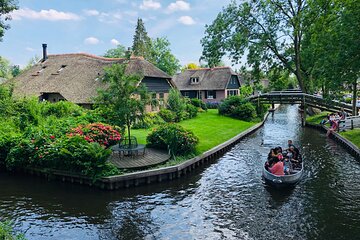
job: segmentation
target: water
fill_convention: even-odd
[[[15,228],[25,233],[27,239],[190,239],[276,239],[280,238],[293,239],[360,239],[360,164],[341,147],[318,131],[301,127],[296,105],[279,108],[274,116],[270,117],[263,128],[244,140],[212,165],[180,180],[125,190],[111,192],[65,183],[47,181],[41,178],[0,173],[0,219],[10,218],[14,220]],[[275,190],[264,185],[261,179],[261,168],[270,148],[277,145],[286,146],[288,139],[293,139],[295,144],[302,149],[305,166],[305,173],[302,181],[292,190]]]

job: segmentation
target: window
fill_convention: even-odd
[[[216,91],[207,91],[206,94],[205,98],[206,96],[206,99],[216,99]]]
[[[190,98],[189,97],[189,92],[184,92],[184,97]]]
[[[199,91],[198,94],[197,98],[198,96],[198,99],[202,100],[202,91]]]
[[[164,106],[164,93],[159,93],[159,106],[162,107]]]
[[[191,84],[195,84],[199,83],[199,77],[192,77],[190,78]]]
[[[238,95],[238,90],[227,90],[227,96],[229,97],[230,96],[234,96]]]
[[[56,72],[61,73],[59,72],[63,71],[63,69],[68,65],[62,65],[61,68]]]
[[[43,67],[34,74],[31,75],[33,76],[37,76],[42,72],[44,71],[47,66],[41,66]]]
[[[156,93],[152,93],[151,109],[151,111],[156,111],[157,109],[157,95]]]

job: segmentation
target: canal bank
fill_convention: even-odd
[[[340,144],[345,148],[358,160],[360,160],[360,149],[354,144],[350,141],[346,139],[336,132],[332,131],[329,137],[333,139]],[[319,131],[327,133],[329,131],[329,127],[322,125],[310,123],[306,123],[306,126],[312,128],[319,130]]]
[[[142,171],[114,176],[104,177],[95,181],[88,177],[69,173],[65,171],[30,169],[20,169],[17,171],[45,178],[49,180],[58,180],[65,182],[90,186],[108,190],[114,190],[123,188],[136,187],[142,185],[146,185],[158,182],[169,181],[183,177],[195,170],[195,169],[203,167],[210,164],[232,148],[236,144],[242,139],[253,133],[257,130],[262,127],[268,116],[274,113],[268,113],[264,116],[263,121],[253,126],[221,144],[203,153],[180,164],[174,166]],[[277,104],[276,108],[280,106]]]

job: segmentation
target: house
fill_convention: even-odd
[[[214,67],[216,68],[211,68],[189,69],[182,72],[173,77],[173,80],[177,88],[179,89],[183,96],[191,98],[196,98],[200,99],[205,102],[216,103],[220,102],[223,99],[233,95],[240,95],[241,78],[229,67]]]
[[[41,100],[46,100],[52,102],[62,101],[64,100],[72,102],[87,108],[91,108],[93,101],[92,99],[97,95],[97,90],[107,86],[100,80],[104,74],[104,67],[108,67],[114,64],[120,64],[129,61],[125,72],[128,74],[138,74],[143,76],[140,83],[145,85],[154,98],[158,98],[160,102],[164,103],[168,96],[169,90],[174,87],[170,76],[141,57],[134,57],[129,59],[111,58],[106,58],[84,53],[61,54],[47,55],[46,44],[43,44],[43,57],[41,61],[12,80],[14,84],[14,95],[19,97],[26,96],[37,96]],[[157,111],[158,107],[147,106],[147,111]]]

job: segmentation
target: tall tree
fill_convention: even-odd
[[[148,35],[143,22],[141,18],[138,18],[134,36],[133,41],[132,51],[135,56],[141,56],[147,59],[151,56],[149,56],[151,45],[151,40],[149,36]]]
[[[150,57],[149,61],[151,62],[160,69],[172,76],[179,70],[181,66],[179,60],[171,53],[169,40],[167,38],[161,37],[162,38],[157,38],[152,40],[151,48],[150,53]]]
[[[6,21],[11,20],[11,16],[8,14],[11,12],[17,9],[18,9],[17,2],[16,0],[0,0],[0,41],[2,41],[2,38],[4,35],[5,30],[9,29],[10,27],[7,23],[6,25]]]
[[[126,74],[126,68],[127,64],[115,64],[110,67],[105,68],[105,75],[103,80],[108,86],[108,88],[104,90],[99,90],[98,98],[96,100],[97,105],[106,118],[113,124],[128,128],[127,130],[130,139],[130,135],[131,125],[137,121],[142,120],[145,112],[145,106],[150,103],[150,98],[145,86],[139,84],[142,77],[134,74],[130,75]]]
[[[239,63],[243,55],[247,53],[247,62],[253,69],[270,69],[281,65],[295,75],[302,90],[307,91],[307,87],[304,80],[304,75],[306,76],[306,70],[302,68],[301,47],[304,33],[307,27],[304,23],[304,14],[308,9],[308,4],[306,0],[255,0],[251,1],[246,1],[240,4],[234,1],[220,12],[212,24],[206,26],[205,36],[201,41],[203,48],[202,58],[207,61],[210,66],[216,65],[226,53],[227,53],[234,63]]]
[[[308,34],[304,37],[303,54],[304,63],[309,71],[314,87],[320,87],[326,97],[333,98],[340,94],[342,89],[351,88],[353,95],[353,115],[356,111],[357,85],[357,81],[360,77],[360,42],[359,38],[360,32],[360,2],[357,0],[315,0],[311,2],[312,6],[312,10],[309,14],[318,16],[312,24]]]

